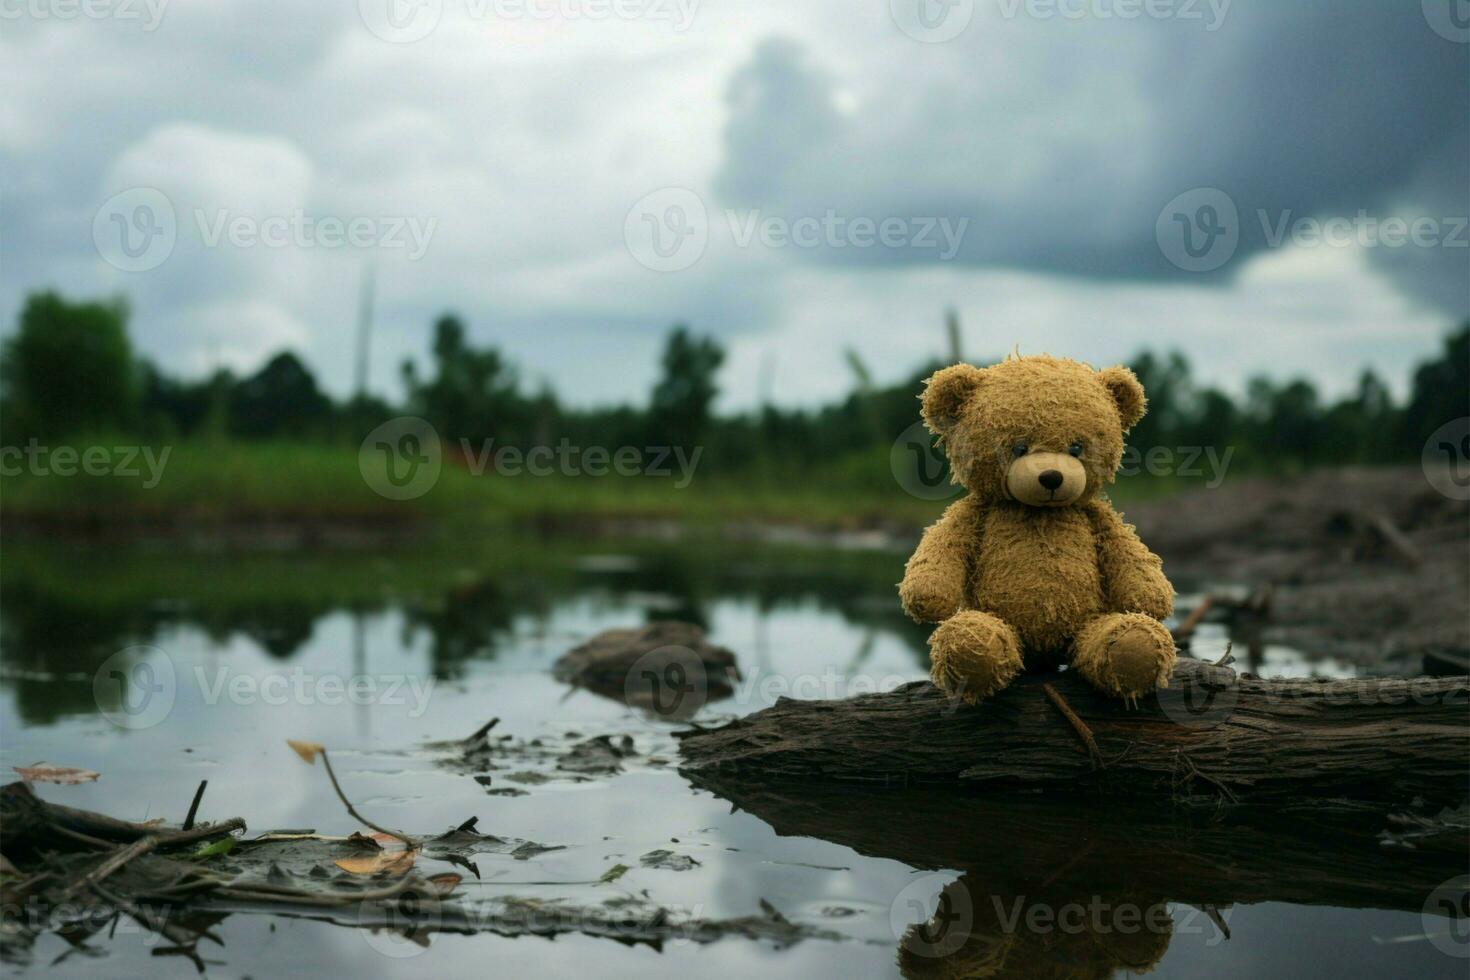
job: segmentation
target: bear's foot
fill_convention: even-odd
[[[931,680],[943,692],[972,704],[1006,687],[1022,669],[1020,638],[1014,628],[997,617],[979,611],[962,611],[948,618],[936,628],[930,639]]]
[[[1138,613],[1100,615],[1077,634],[1072,666],[1090,683],[1104,693],[1135,706],[1139,697],[1167,685],[1175,660],[1175,647],[1172,635],[1157,619]]]

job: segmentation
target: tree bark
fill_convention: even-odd
[[[1415,799],[1453,804],[1463,801],[1470,786],[1470,677],[1328,681],[1259,679],[1197,661],[1180,660],[1168,687],[1131,709],[1090,689],[1074,672],[1025,676],[1000,694],[974,707],[946,698],[927,682],[911,683],[890,692],[833,701],[779,700],[776,705],[721,727],[680,733],[685,767],[692,773],[715,770],[721,778],[825,780],[894,784],[944,784],[1065,792],[1094,791],[1172,799],[1211,798],[1282,806],[1297,801],[1349,800],[1394,806]]]

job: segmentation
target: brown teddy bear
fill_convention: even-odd
[[[1044,356],[1013,357],[984,369],[961,363],[936,372],[926,383],[921,412],[927,427],[941,438],[955,481],[970,491],[925,532],[898,588],[905,611],[917,621],[939,623],[930,639],[932,680],[942,691],[973,703],[1004,688],[1020,671],[1045,669],[1068,663],[1101,691],[1129,702],[1166,684],[1176,655],[1171,633],[1160,622],[1172,612],[1173,592],[1160,563],[1101,494],[1120,464],[1126,431],[1145,414],[1146,396],[1135,374],[1120,366],[1097,370],[1081,362]]]

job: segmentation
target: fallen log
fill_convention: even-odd
[[[944,784],[1068,792],[1084,790],[1187,800],[1206,799],[1281,805],[1295,801],[1347,800],[1399,806],[1415,798],[1454,805],[1467,796],[1470,749],[1470,677],[1327,680],[1266,680],[1194,660],[1180,660],[1168,687],[1130,709],[1097,693],[1072,672],[1025,676],[997,696],[973,707],[945,697],[927,682],[910,683],[889,692],[832,701],[779,700],[774,706],[716,728],[679,732],[685,769],[741,773],[745,778],[852,781],[893,785]]]

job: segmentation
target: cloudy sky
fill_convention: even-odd
[[[582,405],[644,398],[665,330],[679,320],[727,344],[724,407],[750,407],[768,365],[777,402],[811,405],[851,387],[842,351],[851,346],[887,381],[943,352],[943,310],[958,309],[969,358],[1043,350],[1111,363],[1144,348],[1182,348],[1205,379],[1238,391],[1249,374],[1307,374],[1335,395],[1371,362],[1396,386],[1469,308],[1470,43],[1448,0],[821,0],[86,0],[0,0],[0,313],[8,333],[27,291],[50,285],[76,296],[127,293],[139,352],[178,372],[252,368],[282,346],[299,350],[336,394],[350,390],[358,287],[368,265],[377,271],[372,388],[396,396],[402,358],[425,356],[433,316],[458,311],[477,340],[505,347],[533,384],[548,379],[565,400]]]

